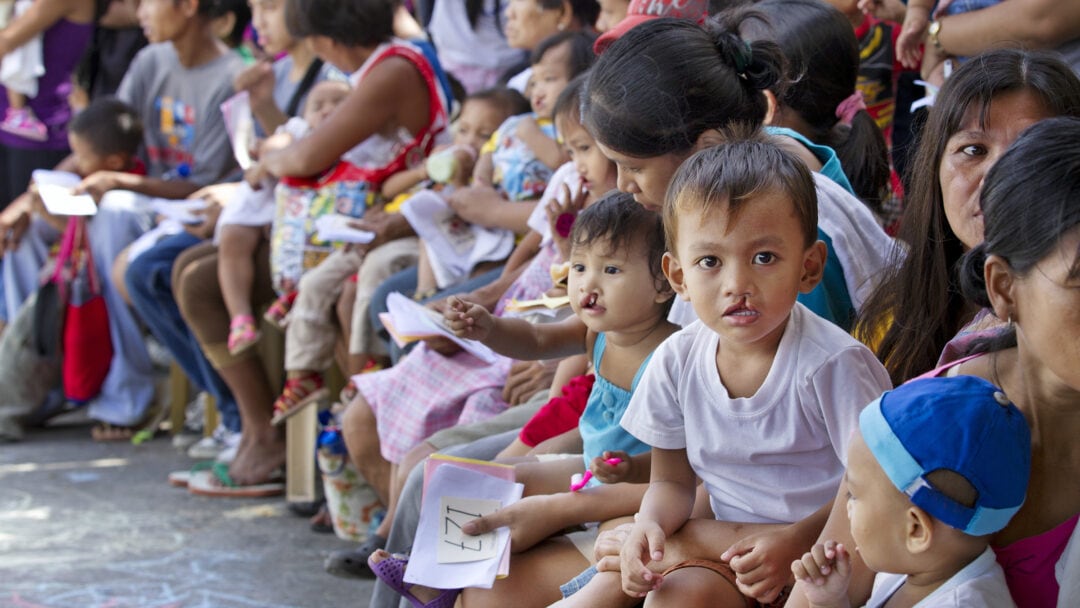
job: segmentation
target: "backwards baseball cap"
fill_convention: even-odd
[[[700,24],[704,22],[707,15],[708,0],[631,0],[628,6],[627,15],[624,19],[599,37],[594,44],[594,52],[598,55],[602,54],[612,43],[632,28],[651,19],[662,17],[682,18],[694,21]]]
[[[931,378],[912,381],[882,395],[862,411],[859,422],[864,441],[893,484],[923,510],[952,527],[974,536],[986,535],[1002,530],[1024,502],[1030,473],[1031,449],[1030,431],[1022,414],[996,386],[980,378],[969,376]],[[973,507],[966,506],[945,495],[927,481],[926,475],[943,469],[955,472],[972,484],[978,495]]]

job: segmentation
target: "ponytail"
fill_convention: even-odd
[[[851,184],[857,197],[880,216],[890,176],[887,145],[883,134],[875,121],[865,109],[857,112],[852,118],[850,126],[838,121],[821,142],[834,149],[843,169]]]

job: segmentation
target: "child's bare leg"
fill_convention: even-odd
[[[572,595],[559,601],[551,606],[561,608],[592,608],[598,606],[617,608],[618,607],[631,607],[641,603],[640,599],[628,597],[622,590],[620,572],[598,572],[587,584]]]
[[[463,591],[460,603],[466,608],[501,608],[508,606],[522,608],[547,606],[561,599],[560,586],[585,570],[591,564],[566,537],[557,537],[544,542],[525,552],[511,555],[510,576],[502,579],[497,579],[491,589],[468,588]]]
[[[22,109],[26,107],[27,103],[27,97],[9,88],[6,90],[8,103],[9,107],[16,109]]]
[[[232,319],[240,315],[252,315],[251,294],[254,277],[254,268],[253,255],[262,238],[262,228],[237,225],[228,225],[223,228],[220,241],[218,274],[224,301]]]
[[[563,459],[540,462],[525,462],[515,465],[515,476],[517,481],[525,484],[524,496],[554,494],[564,492],[568,490],[571,478],[575,474],[583,473],[585,469],[583,459],[579,457],[569,457]]]
[[[438,288],[435,274],[430,262],[424,241],[421,238],[420,243],[417,265],[418,269],[417,284],[414,295],[414,299],[420,300],[429,297],[437,292]]]
[[[533,448],[520,440],[520,438],[515,438],[511,444],[498,454],[497,459],[526,456]]]
[[[347,408],[342,419],[343,434],[350,457],[357,469],[375,490],[383,504],[389,504],[391,470],[391,464],[383,458],[380,449],[380,443],[375,415],[371,408],[362,395],[357,395]]]

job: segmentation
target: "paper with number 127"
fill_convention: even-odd
[[[417,534],[404,577],[406,583],[444,589],[471,587],[491,588],[509,549],[509,528],[501,528],[492,533],[473,537],[461,534],[459,527],[477,515],[487,514],[520,500],[524,485],[480,472],[446,463],[434,470],[426,485]]]

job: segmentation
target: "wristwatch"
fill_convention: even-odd
[[[928,29],[928,36],[930,41],[937,51],[942,51],[942,47],[939,39],[939,35],[941,30],[941,20],[934,20],[930,25]]]

